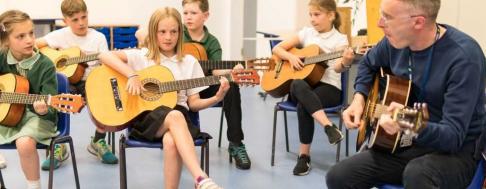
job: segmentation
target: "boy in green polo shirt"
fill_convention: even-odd
[[[204,23],[209,18],[209,5],[207,0],[182,0],[183,9],[184,29],[183,37],[185,42],[193,42],[201,44],[205,49],[209,60],[221,60],[222,56],[222,50],[216,37],[210,34]],[[223,105],[228,127],[227,137],[230,143],[228,149],[229,155],[235,160],[237,169],[249,169],[251,165],[251,161],[247,154],[245,146],[242,142],[244,137],[241,122],[242,118],[241,101],[239,86],[234,83],[230,83],[230,88],[225,96]],[[215,95],[219,87],[218,85],[214,85],[199,93],[201,98],[208,98]],[[208,74],[219,75],[228,73],[232,70],[213,70]],[[233,69],[242,69],[242,65],[238,65]]]

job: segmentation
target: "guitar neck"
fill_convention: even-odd
[[[19,104],[32,104],[36,101],[42,100],[43,101],[47,103],[49,103],[49,100],[50,96],[48,95],[28,94],[21,93],[1,92],[0,95],[0,103]]]
[[[96,54],[91,54],[89,55],[76,57],[67,59],[66,66],[76,64],[83,63],[95,60],[99,59],[98,58],[99,53],[94,53]]]
[[[373,118],[380,118],[381,115],[387,112],[387,108],[389,107],[381,104],[376,104],[374,110]]]
[[[246,69],[245,61],[234,61],[216,60],[202,60],[204,61],[199,61],[203,70],[208,70],[227,69],[231,69],[238,64],[241,64],[245,66]]]
[[[160,85],[159,92],[163,93],[182,90],[212,85],[219,84],[219,80],[221,76],[208,76],[209,77],[198,78],[183,80],[179,80],[166,82],[162,82]],[[226,78],[230,81],[232,81],[232,78],[230,74],[225,74],[227,75],[221,75]]]
[[[339,50],[339,51],[330,52],[330,53],[321,54],[316,56],[306,57],[303,63],[306,65],[308,64],[312,64],[319,63],[330,60],[335,59],[342,57],[343,50]]]

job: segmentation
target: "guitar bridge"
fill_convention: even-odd
[[[123,111],[123,108],[120,96],[119,90],[118,83],[116,78],[111,78],[110,81],[113,94],[115,105],[115,109],[118,111]]]

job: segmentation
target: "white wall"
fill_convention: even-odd
[[[469,35],[475,39],[480,45],[483,51],[486,55],[486,26],[484,20],[486,17],[486,11],[484,11],[484,7],[486,7],[486,1],[461,0],[449,0],[445,1],[441,1],[442,5],[439,14],[438,21],[441,23],[446,23],[456,27]]]
[[[154,9],[165,6],[172,6],[181,11],[181,0],[85,0],[88,5],[90,24],[132,24],[145,25]],[[244,0],[210,0],[210,18],[206,23],[210,30],[220,41],[223,51],[223,59],[242,59],[241,53],[243,38],[243,10]],[[257,30],[286,36],[293,34],[304,26],[309,24],[307,6],[308,0],[257,0]],[[486,16],[486,11],[481,9],[486,6],[486,1],[460,0],[442,0],[442,5],[438,21],[453,25],[464,31],[476,39],[486,53],[486,27],[483,20]],[[26,12],[33,18],[62,18],[60,7],[61,0],[0,0],[0,12],[10,9],[19,9]],[[352,30],[354,35],[358,29],[366,28],[366,19],[365,0],[357,0],[361,3]],[[258,40],[257,47],[257,57],[271,55],[267,40]],[[350,6],[354,8],[354,3],[343,4],[339,3],[339,6]]]
[[[153,11],[160,7],[169,6],[173,7],[181,11],[182,9],[181,0],[89,0],[85,0],[88,7],[90,25],[106,25],[125,24],[146,25]],[[242,39],[242,24],[243,0],[210,0],[210,17],[207,23],[206,23],[211,33],[219,38],[223,51],[223,58],[228,59],[240,59],[241,55]],[[28,13],[33,19],[50,18],[62,18],[60,7],[62,0],[0,0],[0,12],[10,9],[18,9]]]

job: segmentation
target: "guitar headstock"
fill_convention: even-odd
[[[231,79],[232,81],[241,85],[256,85],[260,84],[260,78],[256,71],[257,70],[249,69],[244,69],[240,70],[233,70],[231,73]]]
[[[425,122],[428,121],[429,117],[428,109],[426,104],[424,103],[416,103],[415,102],[414,107],[406,107],[402,109],[400,109],[394,112],[394,117],[397,122],[400,126],[402,129],[403,127],[406,134],[412,133],[415,134],[420,132],[425,126]]]
[[[51,96],[50,101],[50,106],[61,112],[66,113],[79,113],[82,109],[84,107],[85,103],[81,95],[65,94],[58,94],[60,95]]]
[[[246,65],[246,69],[253,69],[259,71],[266,71],[270,70],[271,66],[275,64],[273,59],[271,58],[256,58],[258,59],[253,59],[247,60],[245,61]]]

